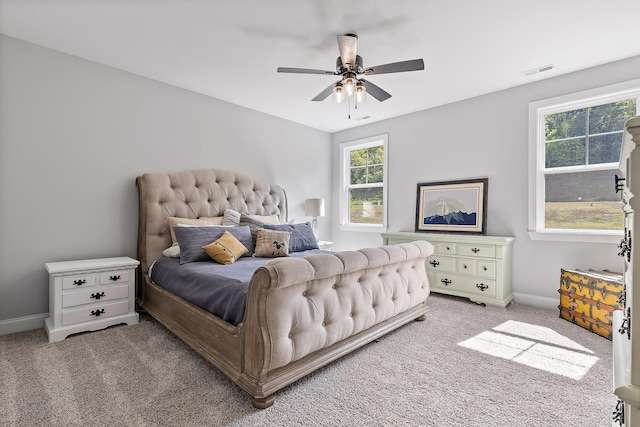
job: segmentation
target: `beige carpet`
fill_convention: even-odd
[[[85,425],[132,426],[542,426],[607,426],[616,402],[612,394],[611,342],[557,317],[558,311],[513,304],[506,310],[488,309],[463,299],[431,295],[426,322],[413,322],[280,391],[273,406],[266,410],[254,409],[245,393],[159,325],[143,315],[138,326],[117,326],[101,331],[74,335],[59,343],[48,344],[44,329],[0,337],[0,426],[68,426]]]

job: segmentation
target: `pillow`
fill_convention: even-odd
[[[245,216],[255,220],[260,221],[263,223],[275,224],[279,224],[281,221],[280,222],[280,217],[278,214],[268,215],[254,215],[244,214]]]
[[[308,221],[307,223],[291,224],[280,224],[276,225],[270,224],[264,224],[262,228],[281,231],[287,231],[291,233],[291,236],[289,246],[289,252],[295,252],[313,249],[320,249],[310,224]]]
[[[254,245],[249,228],[248,226],[229,227],[219,226],[202,226],[204,227],[193,226],[185,227],[179,226],[174,228],[175,233],[180,247],[180,264],[199,261],[210,261],[211,259],[202,247],[211,243],[221,237],[224,232],[227,231],[240,241],[248,250],[243,256],[252,256],[254,249]]]
[[[204,217],[195,219],[191,218],[167,217],[167,223],[169,227],[173,246],[177,242],[173,227],[179,224],[190,225],[204,226],[213,225],[222,225],[223,217]]]
[[[239,225],[246,225],[250,227],[251,232],[254,242],[257,237],[256,233],[258,228],[262,228],[265,223],[274,224],[279,224],[279,215],[273,215],[269,216],[255,215],[241,214]]]
[[[209,256],[218,263],[226,265],[231,264],[237,260],[241,256],[249,250],[235,237],[228,231],[225,231],[220,238],[213,242],[202,247]]]
[[[224,212],[223,218],[222,225],[229,226],[238,226],[240,221],[241,213],[232,209],[226,209]]]
[[[257,228],[257,237],[254,257],[290,257],[288,249],[291,233],[286,231],[269,230],[262,228]]]
[[[180,258],[180,248],[178,244],[175,244],[166,249],[162,252],[164,257],[176,258]]]

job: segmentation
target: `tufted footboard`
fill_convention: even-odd
[[[427,242],[417,242],[328,254],[316,254],[302,258],[281,258],[275,259],[259,269],[251,281],[247,304],[244,371],[238,382],[252,394],[256,407],[267,407],[273,402],[273,393],[291,382],[386,333],[422,315],[429,289],[425,268],[425,258],[433,254],[433,246]]]

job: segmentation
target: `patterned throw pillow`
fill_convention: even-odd
[[[212,259],[221,264],[228,265],[234,262],[245,253],[249,250],[236,238],[229,232],[225,231],[219,239],[209,244],[202,247],[204,250]]]
[[[291,224],[263,224],[263,228],[274,230],[291,232],[289,252],[295,252],[313,249],[320,249],[310,224],[308,221],[307,223]]]
[[[291,234],[290,232],[282,231],[269,230],[261,228],[258,228],[256,232],[257,236],[254,257],[289,257],[289,242]]]

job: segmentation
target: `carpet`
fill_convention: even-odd
[[[486,308],[464,299],[433,294],[428,299],[427,321],[410,323],[298,381],[277,393],[274,405],[264,411],[253,408],[247,394],[151,318],[142,314],[140,324],[114,326],[101,331],[73,335],[61,342],[49,344],[44,329],[0,336],[0,426],[84,426],[92,424],[118,426],[553,426],[609,426],[616,400],[612,392],[612,342],[558,317],[558,311],[514,304],[505,309]]]

